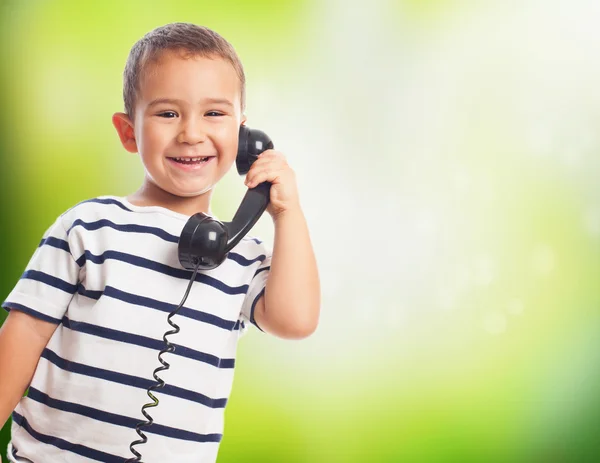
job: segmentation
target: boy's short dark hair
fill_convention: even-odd
[[[136,99],[139,88],[140,78],[145,66],[149,61],[158,59],[162,52],[169,50],[174,51],[181,51],[188,54],[206,57],[220,57],[230,62],[239,76],[241,87],[241,103],[242,113],[245,109],[245,76],[242,64],[232,45],[217,33],[208,28],[189,23],[172,23],[157,28],[149,32],[134,44],[129,54],[123,74],[123,96],[126,114],[133,120]]]

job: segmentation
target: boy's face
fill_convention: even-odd
[[[178,52],[166,51],[157,60],[146,63],[140,80],[138,97],[136,102],[134,120],[130,121],[134,140],[130,144],[140,155],[146,171],[146,181],[150,181],[163,190],[180,197],[191,197],[206,193],[224,176],[234,161],[237,153],[239,126],[246,120],[241,115],[240,82],[236,72],[229,62],[219,57],[213,59],[197,56],[185,56]]]

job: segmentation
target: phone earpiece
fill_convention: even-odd
[[[178,243],[178,255],[181,265],[191,271],[197,267],[201,270],[208,270],[218,267],[226,258],[228,253],[252,228],[266,209],[269,202],[271,183],[265,182],[247,191],[231,222],[221,222],[203,213],[197,213],[190,218],[184,227]],[[262,131],[241,126],[239,133],[239,141],[236,159],[236,167],[240,175],[245,175],[261,153],[274,147],[270,138]]]
[[[269,136],[260,130],[252,129],[242,125],[239,131],[239,139],[238,150],[236,160],[236,165],[239,175],[245,175],[249,170],[251,165],[258,157],[261,153],[269,149],[273,149],[274,146]]]

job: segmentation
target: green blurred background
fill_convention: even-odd
[[[266,130],[294,166],[319,262],[324,292],[320,328],[311,338],[298,342],[283,341],[252,330],[242,341],[219,462],[600,462],[600,94],[596,85],[600,80],[600,7],[596,1],[524,0],[520,2],[439,0],[371,1],[147,1],[3,0],[0,4],[0,111],[2,299],[12,290],[44,231],[59,214],[81,200],[103,194],[126,195],[138,188],[143,174],[138,158],[122,150],[109,118],[121,108],[121,74],[130,46],[151,28],[173,21],[195,22],[216,29],[235,46],[245,66],[248,83],[248,125]],[[230,217],[244,192],[243,183],[232,170],[217,189],[214,208],[218,216]],[[273,233],[269,217],[260,220],[254,233],[272,242]],[[2,429],[0,449],[7,447],[9,424]]]

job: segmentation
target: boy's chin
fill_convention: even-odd
[[[198,182],[194,184],[193,182],[172,182],[167,179],[163,179],[157,182],[156,179],[152,179],[149,183],[153,184],[153,189],[157,188],[170,195],[183,199],[190,199],[209,194],[214,188],[217,182]]]
[[[206,187],[198,189],[176,189],[168,190],[170,193],[181,198],[189,199],[204,195],[210,193],[214,187],[214,184]]]

